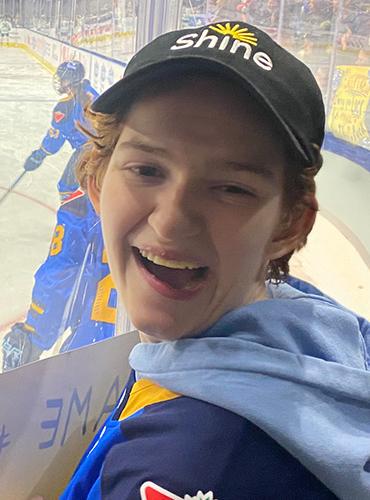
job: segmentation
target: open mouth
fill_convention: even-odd
[[[207,277],[209,268],[205,266],[190,269],[188,268],[176,267],[176,268],[158,264],[153,262],[148,258],[141,254],[138,248],[132,247],[135,258],[145,269],[159,280],[165,283],[172,288],[176,290],[191,290],[198,287]]]

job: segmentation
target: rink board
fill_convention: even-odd
[[[125,62],[116,60],[89,50],[73,46],[68,43],[60,41],[46,35],[38,33],[32,30],[19,28],[18,31],[18,44],[35,58],[45,67],[53,73],[60,63],[67,60],[79,60],[85,67],[86,76],[90,81],[93,87],[100,93],[107,89],[117,81],[122,78],[126,64]]]
[[[129,373],[128,354],[138,340],[137,332],[131,332],[98,343],[37,362],[0,375],[0,391],[1,395],[0,418],[0,498],[6,500],[27,500],[36,495],[42,495],[47,500],[55,500],[63,490],[80,458],[94,435],[111,412],[121,392]]]

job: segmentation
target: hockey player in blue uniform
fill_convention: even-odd
[[[82,148],[88,139],[76,126],[76,122],[84,123],[84,109],[95,100],[98,94],[88,80],[84,78],[85,74],[84,66],[78,61],[66,61],[59,65],[53,79],[54,88],[59,95],[67,95],[59,101],[53,109],[51,125],[41,143],[40,147],[32,152],[25,162],[24,167],[25,171],[33,171],[40,167],[47,156],[53,155],[58,152],[67,140],[74,151],[58,184],[58,188],[62,201],[79,187],[74,172],[75,167]]]
[[[139,51],[129,63],[124,77],[95,101],[90,115],[96,135],[93,146],[86,154],[78,172],[101,219],[110,268],[122,301],[142,340],[130,353],[131,376],[114,411],[89,447],[60,499],[65,500],[185,500],[210,500],[283,499],[300,500],[369,499],[370,485],[369,393],[370,381],[364,340],[357,316],[310,287],[285,284],[292,254],[304,245],[314,223],[318,205],[315,193],[315,177],[322,165],[321,149],[325,130],[325,111],[320,90],[310,70],[255,26],[231,21],[164,34]]]
[[[53,110],[51,126],[43,139],[39,148],[32,152],[25,162],[24,167],[26,171],[32,171],[40,167],[45,158],[58,152],[65,142],[69,142],[74,151],[68,162],[58,183],[61,204],[57,212],[57,220],[47,259],[36,272],[31,304],[25,322],[15,324],[3,340],[3,371],[7,370],[38,359],[42,352],[51,348],[60,335],[67,330],[71,333],[62,346],[62,350],[74,348],[113,335],[115,314],[115,291],[112,285],[108,266],[103,257],[103,249],[100,222],[88,198],[80,188],[75,175],[75,168],[87,138],[76,126],[77,122],[84,124],[84,108],[93,102],[98,94],[84,77],[85,73],[83,65],[77,61],[66,61],[59,66],[53,78],[54,87],[57,92],[66,96],[58,102]]]

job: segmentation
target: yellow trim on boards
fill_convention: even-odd
[[[0,47],[7,48],[24,48],[25,46],[25,44],[21,42],[0,42]]]
[[[21,44],[24,46],[20,47],[27,52],[30,55],[36,59],[39,64],[40,64],[52,74],[54,74],[56,70],[56,67],[47,61],[41,56],[38,54],[26,44]]]
[[[83,44],[88,44],[93,45],[97,42],[105,41],[109,41],[116,38],[121,38],[130,37],[135,35],[135,31],[128,31],[126,32],[115,32],[114,34],[94,35],[87,37],[82,38],[79,40],[75,42],[75,46],[85,48]]]
[[[148,379],[141,379],[133,385],[127,404],[120,415],[118,420],[123,420],[125,419],[147,406],[181,397],[181,395],[172,392],[156,384]]]
[[[41,65],[51,73],[54,74],[56,70],[56,67],[47,61],[41,56],[38,54],[26,44],[22,42],[0,42],[0,47],[7,48],[20,48],[37,60],[37,62]]]

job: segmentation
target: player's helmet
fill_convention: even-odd
[[[53,86],[57,93],[61,94],[68,93],[72,89],[80,84],[84,78],[85,74],[85,70],[83,64],[78,61],[73,60],[69,61],[66,61],[60,64],[57,69],[53,77]]]

